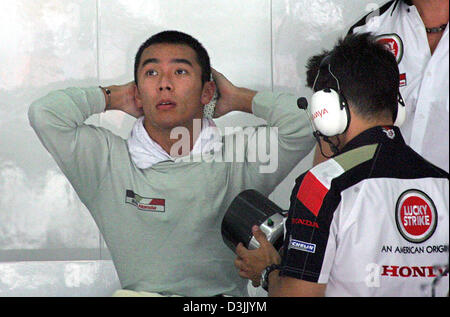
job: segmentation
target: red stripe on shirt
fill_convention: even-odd
[[[149,205],[156,205],[165,206],[165,199],[152,199],[149,203]]]
[[[317,217],[325,196],[329,190],[309,171],[305,176],[300,186],[299,190],[297,194],[297,198]]]

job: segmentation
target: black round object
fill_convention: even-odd
[[[247,249],[254,249],[260,246],[253,236],[252,229],[253,225],[258,225],[266,235],[268,240],[274,245],[278,251],[281,247],[283,242],[284,232],[284,221],[286,213],[280,207],[260,193],[254,190],[246,190],[239,194],[230,205],[223,219],[221,229],[223,239],[226,245],[234,252],[238,243],[242,242]]]

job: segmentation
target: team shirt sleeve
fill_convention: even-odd
[[[297,178],[296,183],[291,195],[291,203],[287,220],[286,221],[286,233],[283,247],[282,266],[280,275],[287,276],[311,282],[322,283],[327,283],[336,252],[336,224],[333,222],[334,214],[339,198],[332,190],[322,187],[314,175],[309,172]]]

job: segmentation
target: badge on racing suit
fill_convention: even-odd
[[[383,34],[376,37],[376,41],[381,44],[385,46],[395,57],[398,64],[400,63],[403,57],[404,49],[403,41],[402,40],[398,34],[392,33],[394,34]],[[400,82],[400,87],[406,86],[407,84],[406,73],[402,73],[399,78]]]
[[[432,236],[437,226],[437,213],[435,205],[429,196],[420,190],[415,189],[411,189],[402,193],[397,201],[396,208],[396,212],[395,216],[397,227],[400,233],[407,241],[415,243],[422,243]]]

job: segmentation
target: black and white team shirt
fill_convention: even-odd
[[[389,1],[378,9],[363,18],[351,28],[349,33],[372,32],[377,36],[378,41],[384,44],[396,57],[400,72],[400,90],[406,104],[406,120],[401,129],[406,142],[417,152],[432,163],[449,172],[449,28],[448,24],[442,35],[441,39],[433,54],[431,54],[424,25],[416,7],[409,1]]]
[[[442,273],[449,260],[449,174],[425,160],[406,145],[398,127],[376,127],[365,131],[350,141],[340,154],[316,166],[298,178],[292,193],[289,214],[287,220],[281,274],[311,282],[327,283],[326,296],[431,296],[431,284]],[[436,295],[447,295],[449,284],[447,273],[436,285]]]

